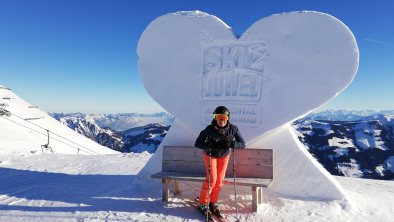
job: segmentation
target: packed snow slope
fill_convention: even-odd
[[[138,174],[152,155],[145,152],[140,154],[132,153],[126,154],[104,155],[36,154],[27,154],[0,155],[0,221],[44,221],[48,222],[67,221],[95,221],[156,221],[187,222],[204,221],[199,212],[184,203],[187,198],[192,198],[199,191],[193,190],[183,193],[175,198],[171,196],[169,204],[161,203],[160,181],[143,179]],[[394,216],[394,181],[387,181],[340,177],[335,177],[344,188],[349,198],[349,205],[339,201],[325,201],[293,199],[289,197],[278,197],[268,189],[264,190],[264,202],[257,213],[251,213],[251,195],[238,195],[239,218],[243,221],[298,221],[321,221],[350,222],[391,221]],[[230,222],[237,218],[233,196],[220,196],[223,212]],[[224,189],[232,189],[232,186],[225,185]]]
[[[0,153],[24,153],[28,152],[32,153],[43,152],[49,152],[73,154],[115,154],[117,152],[103,146],[81,135],[65,126],[35,106],[28,103],[19,97],[6,87],[0,85],[0,109],[1,113],[0,118]],[[49,134],[49,144],[48,148],[42,149],[42,145],[48,144],[48,132]]]

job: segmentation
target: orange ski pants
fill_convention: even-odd
[[[229,159],[231,154],[221,158],[215,157],[210,157],[204,152],[205,167],[206,171],[206,178],[202,185],[199,200],[201,204],[208,204],[208,194],[209,196],[209,202],[217,202],[219,194],[223,185],[223,181],[225,177],[227,167]],[[209,161],[210,163],[210,173],[209,170]],[[208,187],[208,181],[210,182]],[[211,178],[208,178],[208,174],[209,176]],[[209,186],[209,191],[208,189]]]

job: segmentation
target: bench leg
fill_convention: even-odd
[[[179,189],[179,185],[178,181],[174,179],[173,182],[173,191],[174,195],[179,195],[180,193]]]
[[[261,187],[252,187],[252,208],[253,212],[257,212],[258,208],[258,207],[263,201],[263,188]]]
[[[259,191],[260,191],[258,195],[259,195],[259,199],[258,203],[260,204],[263,203],[263,188],[261,187],[260,186]]]
[[[162,198],[162,202],[168,202],[169,192],[169,184],[170,180],[168,179],[162,179],[163,189]]]
[[[254,187],[253,185],[252,190],[252,210],[253,212],[257,212],[258,202],[257,204],[258,200],[258,187]]]

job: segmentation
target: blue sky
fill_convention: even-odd
[[[93,0],[0,0],[0,84],[8,87],[24,99],[46,111],[57,112],[109,113],[130,112],[139,112],[150,113],[164,110],[152,100],[145,90],[138,74],[136,49],[140,35],[151,21],[163,14],[184,10],[200,10],[217,16],[234,29],[234,33],[241,34],[257,20],[275,13],[304,10],[314,10],[331,14],[344,22],[353,32],[357,40],[360,52],[360,63],[358,72],[352,84],[341,94],[321,109],[370,109],[377,110],[394,109],[394,1],[388,0],[303,0],[299,1],[263,0],[256,1],[246,0],[229,1],[211,0],[122,0],[109,0],[105,1]]]

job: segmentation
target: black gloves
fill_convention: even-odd
[[[223,139],[224,145],[228,148],[233,148],[235,143],[235,139],[233,135],[229,135],[227,136]]]

